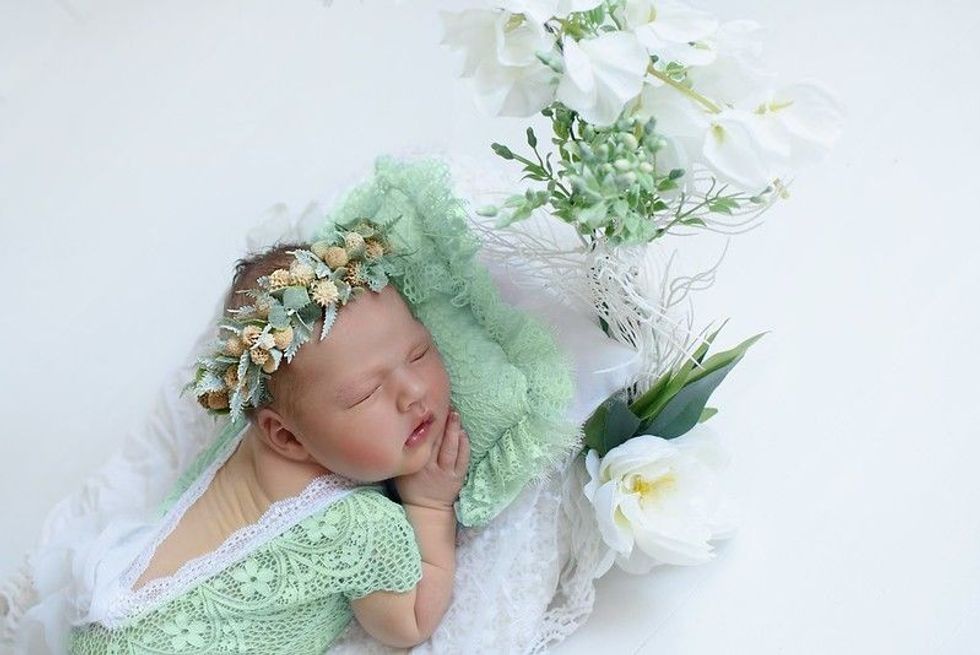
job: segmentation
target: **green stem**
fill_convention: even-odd
[[[678,83],[664,73],[656,70],[652,63],[647,70],[650,74],[704,106],[712,113],[721,113],[720,107],[702,95]]]

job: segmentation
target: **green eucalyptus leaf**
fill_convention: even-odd
[[[306,288],[302,286],[289,286],[284,289],[283,293],[282,302],[286,309],[298,310],[310,303],[311,301]]]
[[[283,329],[289,326],[290,320],[286,310],[281,304],[277,303],[270,308],[268,319],[270,325],[277,329]]]

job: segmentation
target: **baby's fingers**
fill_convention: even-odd
[[[460,421],[458,413],[452,412],[448,421],[438,458],[438,465],[442,468],[452,470],[454,469],[458,451],[459,443]]]
[[[458,454],[455,467],[455,472],[461,476],[465,475],[468,465],[470,450],[468,435],[465,431],[461,431],[460,433]]]

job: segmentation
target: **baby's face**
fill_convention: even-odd
[[[419,471],[444,431],[450,407],[449,379],[441,357],[426,327],[414,318],[398,291],[389,284],[379,293],[369,292],[339,310],[336,322],[321,342],[318,333],[300,348],[290,365],[294,411],[289,418],[295,436],[322,467],[356,481],[373,482]],[[424,439],[414,444],[405,443],[421,421],[432,418]]]

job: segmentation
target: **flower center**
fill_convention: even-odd
[[[632,477],[630,491],[633,493],[639,493],[641,497],[641,502],[654,500],[658,496],[672,489],[676,486],[676,476],[671,472],[653,480],[638,476]]]

